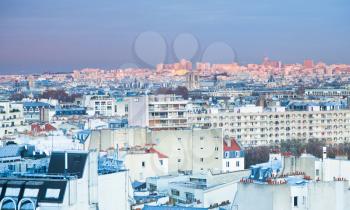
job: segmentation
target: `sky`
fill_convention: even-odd
[[[194,62],[201,61],[215,62],[261,63],[264,56],[287,63],[302,63],[305,58],[328,63],[350,63],[350,0],[182,0],[76,0],[0,0],[0,74],[45,72],[49,71],[56,72],[70,71],[87,67],[110,69],[129,66],[152,67],[159,62],[167,63],[176,61],[182,57],[187,58]]]

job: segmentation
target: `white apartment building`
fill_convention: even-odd
[[[323,161],[309,155],[302,155],[301,157],[283,156],[280,154],[270,154],[270,158],[269,162],[264,163],[251,166],[251,172],[250,177],[242,178],[239,184],[233,207],[233,209],[246,210],[256,209],[267,210],[330,210],[343,210],[348,209],[350,198],[349,184],[347,179],[350,167],[347,160],[341,160],[327,159],[324,151],[324,156]]]
[[[252,95],[253,90],[243,90],[225,89],[219,89],[221,90],[217,90],[209,92],[208,93],[209,96],[220,97],[231,97],[233,98],[243,96],[248,96]]]
[[[250,183],[239,183],[238,186],[237,192],[233,206],[235,210],[250,210],[254,209],[265,210],[329,210],[347,210],[350,204],[350,192],[348,188],[348,181],[336,181],[326,182],[306,181],[299,178],[290,177],[286,179],[288,183],[282,184]]]
[[[232,172],[237,171],[244,170],[245,165],[244,156],[244,152],[237,142],[233,139],[225,139],[224,144],[224,155],[222,169],[225,172]]]
[[[250,173],[247,171],[236,171],[238,172],[226,173],[222,173],[214,174],[209,172],[207,173],[200,173],[188,176],[187,180],[173,181],[169,183],[168,188],[168,193],[170,197],[174,200],[177,205],[182,205],[203,208],[216,208],[220,206],[225,207],[230,207],[232,204],[234,199],[237,192],[237,186],[240,179]]]
[[[150,95],[149,98],[149,127],[156,129],[168,129],[187,128],[188,126],[186,113],[187,115],[186,106],[188,101],[181,98],[181,96],[171,95]]]
[[[169,173],[176,173],[179,171],[184,171],[201,172],[209,170],[216,171],[223,171],[223,138],[222,129],[190,129],[186,130],[167,130],[153,131],[148,133],[147,142],[148,144],[152,144],[156,150],[168,156],[169,158]]]
[[[282,157],[283,171],[285,173],[292,173],[298,171],[302,171],[306,173],[311,179],[329,182],[330,181],[334,181],[334,179],[343,179],[350,180],[350,161],[346,159],[338,158],[332,159],[334,158],[326,158],[320,159],[310,155],[303,154],[301,157],[296,157],[292,156],[288,157]]]
[[[152,146],[156,150],[168,157],[168,170],[170,174],[176,173],[179,171],[191,171],[195,172],[211,170],[212,171],[235,171],[244,169],[244,153],[238,144],[233,140],[225,140],[221,128],[211,129],[194,129],[172,130],[150,130],[146,128],[133,127],[128,128],[110,129],[102,129],[89,131],[83,143],[85,149],[95,149],[99,151],[105,151],[124,148],[124,149],[137,146],[146,147]]]
[[[310,106],[306,111],[293,111],[281,109],[276,109],[273,111],[265,110],[260,107],[251,106],[251,107],[238,108],[232,111],[226,110],[213,113],[189,113],[188,122],[191,126],[209,128],[222,128],[225,135],[233,137],[244,146],[255,145],[261,145],[272,144],[295,139],[305,141],[316,138],[318,139],[330,141],[337,143],[346,142],[350,140],[350,110],[346,109],[321,109],[317,106]]]
[[[150,177],[159,176],[163,176],[168,175],[168,157],[165,155],[159,152],[153,148],[130,148],[119,152],[120,156],[124,161],[125,168],[129,170],[129,176],[132,181],[138,181],[142,182],[146,181],[146,178]]]
[[[114,210],[130,209],[133,192],[127,170],[110,170],[108,168],[100,168],[98,158],[97,152],[71,151],[58,152],[56,151],[51,155],[48,167],[48,173],[43,173],[27,174],[25,173],[6,176],[0,178],[0,209],[17,209],[21,210],[28,209],[55,210],[91,209],[103,209]]]
[[[115,99],[108,95],[84,95],[82,103],[82,105],[88,108],[88,109],[92,109],[94,114],[97,115],[106,116],[110,117],[111,116],[115,116],[116,112],[116,104]]]
[[[306,89],[304,94],[307,96],[317,96],[335,97],[350,96],[350,90],[346,89],[330,88],[326,88],[322,89],[319,88],[315,89]]]
[[[0,101],[0,139],[10,136],[17,133],[18,132],[22,132],[28,130],[30,130],[29,126],[25,125],[25,120],[23,116],[23,105],[19,103],[12,103],[9,101]]]
[[[179,96],[173,95],[146,95],[144,96],[137,96],[129,98],[128,111],[128,117],[129,125],[134,126],[148,127],[152,129],[177,129],[188,128],[187,117],[187,111],[186,107],[189,101],[183,99]]]

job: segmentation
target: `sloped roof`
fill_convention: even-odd
[[[23,146],[19,146],[19,145],[14,144],[12,145],[8,145],[0,148],[0,158],[11,157],[21,156],[21,151],[23,150]]]
[[[88,154],[87,152],[77,152],[71,151],[73,152],[67,152],[67,162],[68,164],[67,173],[71,175],[77,175],[78,179],[82,178],[86,162],[87,162]],[[55,151],[53,152],[52,152],[49,164],[48,170],[48,174],[64,174],[65,172],[65,152],[61,151]]]
[[[158,154],[158,157],[161,158],[167,158],[169,157],[165,155],[153,148],[151,148],[147,151],[150,153],[154,153]]]
[[[31,126],[31,130],[37,132],[46,132],[58,130],[55,127],[48,123],[47,123],[43,125],[37,124],[32,124]]]
[[[237,143],[235,139],[231,139],[230,142],[231,140],[231,144],[229,147],[225,141],[224,142],[224,151],[238,151],[242,150],[238,143]]]

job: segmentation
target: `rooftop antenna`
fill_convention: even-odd
[[[119,169],[119,165],[118,161],[119,157],[119,146],[117,143],[115,147],[114,158],[113,159],[115,160],[113,160],[115,163],[118,171]]]

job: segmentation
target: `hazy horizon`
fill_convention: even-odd
[[[348,21],[350,17],[350,2],[346,0],[322,1],[311,0],[307,1],[298,0],[290,1],[264,0],[239,1],[179,0],[163,1],[159,0],[149,1],[88,1],[84,0],[70,1],[66,0],[56,1],[48,1],[1,0],[0,5],[0,74],[12,74],[50,72],[66,72],[87,67],[91,68],[114,69],[127,64],[135,64],[140,67],[152,67],[150,63],[142,61],[135,53],[135,42],[141,33],[150,31],[155,32],[163,39],[158,44],[163,48],[159,50],[146,40],[141,46],[147,55],[156,55],[154,61],[161,57],[165,63],[176,62],[176,58],[173,47],[174,41],[180,34],[189,34],[195,38],[198,43],[198,48],[190,60],[195,62],[203,60],[206,49],[210,47],[212,43],[220,42],[226,44],[233,49],[234,55],[222,53],[222,61],[236,61],[241,64],[252,63],[260,63],[265,55],[273,60],[280,60],[284,63],[302,63],[304,59],[312,59],[316,62],[321,61],[329,64],[334,63],[350,63],[350,25]],[[187,49],[185,44],[181,49],[185,54]]]

